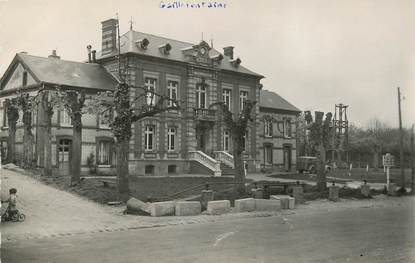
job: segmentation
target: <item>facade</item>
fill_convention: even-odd
[[[258,148],[261,170],[266,172],[279,171],[296,171],[296,129],[297,117],[301,111],[277,94],[273,92],[265,90],[261,90],[260,95],[260,106],[259,113],[260,130],[258,133],[259,146]]]
[[[4,157],[8,138],[7,111],[4,106],[4,101],[16,95],[18,90],[28,91],[34,96],[41,90],[58,88],[84,90],[92,96],[101,91],[114,90],[120,78],[119,72],[131,86],[131,101],[137,109],[143,104],[154,105],[157,99],[149,93],[144,95],[141,86],[179,101],[181,111],[170,111],[146,118],[134,123],[130,145],[130,173],[136,175],[162,175],[184,173],[205,173],[220,176],[225,168],[232,168],[232,138],[212,104],[222,101],[226,103],[234,114],[238,114],[242,109],[246,100],[261,101],[255,108],[255,116],[259,116],[246,130],[244,158],[249,172],[255,172],[261,169],[291,169],[295,164],[295,117],[299,110],[274,93],[272,102],[264,101],[270,98],[268,91],[261,91],[260,80],[264,77],[242,66],[240,59],[234,56],[233,47],[225,47],[222,54],[203,40],[197,45],[138,32],[131,29],[117,40],[117,20],[112,19],[102,22],[102,47],[99,53],[89,47],[88,62],[74,62],[62,60],[54,53],[47,58],[33,56],[23,53],[17,54],[1,80],[0,101],[0,140]],[[82,169],[85,173],[90,167],[102,172],[112,172],[116,164],[114,139],[108,124],[108,118],[102,114],[113,115],[108,112],[100,114],[84,114],[82,120],[83,125],[82,146]],[[64,172],[68,170],[71,151],[72,133],[71,121],[65,110],[55,107],[52,123],[52,165]],[[41,108],[32,113],[33,132],[35,141],[34,153],[35,161],[41,167],[44,162],[44,128]],[[16,135],[16,160],[23,153],[23,126],[19,119]],[[263,129],[263,122],[268,119],[272,121],[272,133]],[[273,150],[269,154],[269,146]]]
[[[115,78],[108,73],[105,68],[97,64],[84,63],[61,60],[55,52],[47,58],[29,55],[25,53],[20,53],[16,55],[1,80],[0,103],[0,141],[3,161],[7,154],[8,130],[7,110],[5,106],[5,100],[14,97],[18,91],[28,92],[32,96],[36,96],[41,91],[53,90],[57,87],[64,89],[82,89],[88,94],[93,95],[100,91],[113,90],[117,82]],[[106,170],[113,165],[113,135],[108,126],[98,114],[84,114],[82,118],[83,127],[82,144],[83,169],[87,170],[87,158],[93,153],[97,168]],[[68,114],[63,108],[55,107],[51,125],[52,141],[52,166],[64,172],[69,170],[69,161],[71,157],[72,129],[71,119]],[[31,114],[34,143],[33,152],[34,162],[42,168],[44,162],[45,140],[44,114],[39,105]],[[19,112],[19,118],[16,131],[16,154],[15,159],[20,161],[23,154],[23,131],[22,112]]]
[[[203,40],[197,45],[131,30],[120,37],[121,68],[128,83],[133,86],[144,87],[179,100],[182,111],[174,112],[166,112],[152,118],[147,118],[134,124],[130,155],[130,172],[140,175],[149,174],[189,173],[204,173],[207,166],[212,174],[218,174],[218,164],[213,161],[226,162],[232,150],[229,135],[224,124],[220,122],[214,108],[210,107],[213,103],[224,100],[229,106],[232,112],[238,113],[247,99],[255,101],[259,101],[260,81],[263,77],[242,66],[239,58],[234,57],[233,47],[225,47],[223,55]],[[116,58],[118,51],[116,43],[116,20],[110,19],[102,23],[102,52],[97,54],[97,62],[105,67],[114,74],[118,73],[119,62]],[[248,169],[252,171],[256,169],[257,152],[256,147],[256,139],[257,133],[254,122],[247,132],[245,158],[248,163]],[[131,88],[132,101],[143,90]],[[142,101],[136,103],[155,103],[151,98],[147,97]],[[260,110],[257,106],[256,113]]]

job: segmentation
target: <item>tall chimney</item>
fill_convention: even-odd
[[[60,59],[60,56],[58,56],[56,50],[52,50],[52,54],[47,57],[51,58],[55,58]]]
[[[92,62],[95,63],[96,63],[96,50],[92,50]]]
[[[109,19],[100,23],[102,23],[102,56],[108,55],[113,53],[112,52],[116,49],[117,33],[117,20],[115,19]]]
[[[91,57],[91,52],[92,46],[90,45],[87,46],[88,54],[88,63],[91,63],[92,58]]]
[[[227,46],[229,47],[224,47],[223,49],[224,51],[224,55],[230,58],[231,59],[233,59],[233,51],[234,47],[232,46]]]

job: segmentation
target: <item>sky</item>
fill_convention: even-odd
[[[86,46],[90,44],[98,51],[101,47],[101,22],[119,14],[121,33],[127,32],[132,19],[134,30],[198,44],[202,38],[210,44],[213,39],[213,46],[220,51],[226,46],[235,46],[235,56],[240,57],[244,66],[266,77],[261,82],[265,89],[276,92],[302,110],[334,111],[334,105],[340,103],[348,105],[348,121],[363,127],[376,118],[394,127],[398,127],[398,110],[397,87],[401,87],[403,127],[410,127],[415,121],[415,0],[216,0],[222,4],[226,4],[226,8],[189,8],[185,7],[172,9],[161,8],[162,4],[177,2],[193,4],[210,1],[206,0],[161,1],[156,0],[0,0],[0,77],[4,73],[16,53],[24,51],[32,55],[47,56],[55,48],[63,60],[85,61],[87,54]]]

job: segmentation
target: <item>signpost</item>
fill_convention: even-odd
[[[383,162],[383,166],[386,167],[387,183],[387,187],[389,191],[390,177],[390,167],[394,166],[394,156],[389,153],[386,153],[386,154],[382,156]]]

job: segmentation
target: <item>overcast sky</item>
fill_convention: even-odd
[[[47,56],[54,48],[63,59],[79,61],[85,60],[87,55],[86,46],[91,43],[95,49],[101,49],[101,21],[111,18],[118,12],[120,17],[121,34],[129,29],[128,21],[132,18],[135,30],[198,44],[202,36],[209,43],[212,36],[214,47],[221,51],[224,46],[235,45],[235,53],[247,68],[266,76],[262,81],[265,89],[275,91],[302,110],[312,110],[333,111],[336,103],[349,104],[348,115],[349,121],[361,125],[376,117],[396,127],[398,123],[397,89],[399,85],[405,98],[402,105],[404,126],[408,127],[415,122],[415,0],[259,0],[255,1],[239,0],[217,0],[226,4],[226,8],[216,9],[202,8],[161,9],[159,0],[66,0],[0,0],[0,76],[4,72],[17,52],[25,51],[32,55]],[[189,0],[182,3],[201,3],[209,0]]]

